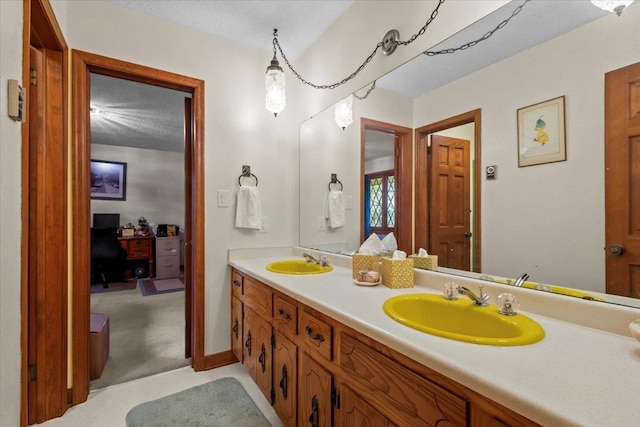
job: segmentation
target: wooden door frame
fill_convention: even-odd
[[[396,229],[395,236],[398,244],[398,248],[409,253],[413,253],[412,220],[413,222],[413,181],[412,177],[413,169],[413,155],[412,148],[413,138],[412,129],[393,124],[365,118],[360,118],[360,208],[364,207],[364,179],[365,167],[364,162],[365,130],[372,130],[394,134],[399,140],[398,146],[394,150],[395,157],[396,189],[397,200],[396,213]],[[364,233],[365,226],[364,221],[364,215],[360,215],[360,242],[364,242],[365,238]],[[401,225],[408,225],[408,227],[401,227]]]
[[[62,415],[67,407],[67,346],[66,336],[54,337],[56,331],[66,331],[68,318],[67,293],[68,278],[67,213],[68,196],[67,187],[68,115],[68,48],[48,0],[23,0],[23,24],[22,81],[27,93],[25,116],[22,126],[21,181],[22,189],[21,214],[21,229],[22,239],[20,252],[21,264],[20,300],[21,312],[21,341],[20,426],[28,425],[30,412],[39,422]],[[31,57],[31,46],[37,47],[57,68],[54,76],[48,72],[36,78],[45,91],[61,101],[62,110],[48,115],[48,103],[42,104],[46,131],[45,144],[52,138],[61,138],[55,148],[63,151],[56,161],[46,163],[49,170],[59,170],[60,176],[55,192],[37,195],[58,198],[58,206],[64,206],[60,211],[54,206],[45,215],[55,215],[64,225],[53,234],[42,215],[32,224],[30,217],[32,211],[31,200],[34,195],[31,186],[31,175],[45,173],[41,166],[46,157],[46,149],[31,157],[31,145],[29,104]],[[36,309],[36,313],[31,312],[29,283],[37,278],[30,277],[30,267],[38,260],[40,274],[46,274],[50,266],[61,274],[62,280],[54,282],[39,298],[47,310]],[[36,342],[54,342],[55,353],[46,344],[36,346],[36,379],[39,390],[35,397],[35,410],[29,407],[29,330],[35,328]],[[48,241],[54,235],[60,238],[59,245],[51,250],[60,251],[64,261],[61,265],[45,255]],[[34,249],[42,259],[34,260],[31,256]],[[59,160],[65,165],[57,165]],[[41,362],[47,366],[37,366]],[[43,329],[37,326],[47,325]],[[34,239],[43,238],[40,242]],[[60,105],[51,107],[57,109]]]
[[[204,351],[204,141],[204,81],[132,63],[77,50],[72,50],[73,137],[72,148],[72,193],[74,202],[72,208],[74,229],[73,234],[73,298],[72,306],[74,317],[72,333],[73,345],[72,355],[74,363],[73,375],[72,404],[80,403],[86,400],[89,390],[89,351],[90,267],[89,259],[90,249],[90,130],[89,126],[90,72],[140,82],[191,93],[194,111],[194,124],[191,151],[192,159],[185,159],[185,168],[191,167],[192,200],[186,200],[186,204],[191,204],[191,218],[185,218],[187,235],[185,241],[187,256],[185,268],[190,270],[192,281],[191,303],[192,311],[191,321],[192,339],[192,368],[197,371],[206,369]]]
[[[473,211],[473,227],[472,231],[474,238],[473,251],[474,253],[472,271],[481,273],[481,173],[480,169],[481,161],[481,110],[477,109],[415,129],[416,150],[416,179],[415,224],[415,247],[428,248],[429,237],[428,220],[429,216],[428,195],[428,180],[426,174],[417,173],[417,171],[428,169],[427,146],[427,139],[428,135],[451,128],[474,122],[474,159],[473,188],[474,192]]]

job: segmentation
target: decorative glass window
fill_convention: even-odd
[[[389,171],[380,172],[367,175],[369,184],[367,205],[369,213],[368,218],[369,218],[367,235],[374,233],[382,235],[387,234],[394,231],[395,225],[396,192],[394,170],[387,170]]]

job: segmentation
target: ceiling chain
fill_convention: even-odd
[[[286,56],[278,40],[277,28],[273,31],[273,46],[274,60],[276,56],[276,51],[279,51],[283,59],[291,71],[302,83],[317,89],[334,89],[348,82],[357,76],[373,58],[381,47],[383,47],[383,42],[379,42],[371,53],[357,69],[347,77],[338,82],[322,85],[318,85],[306,80],[295,70]],[[496,32],[506,26],[512,18],[519,14],[523,7],[529,0],[524,0],[524,2],[513,11],[510,17],[504,20],[492,30],[484,34],[481,38],[465,43],[459,47],[443,49],[438,51],[425,51],[424,54],[428,56],[434,56],[442,54],[449,54],[468,49],[489,38]],[[405,46],[411,43],[426,32],[430,24],[434,21],[438,14],[440,7],[446,0],[439,0],[426,23],[419,31],[406,41],[396,41],[395,44]],[[359,99],[365,99],[375,87],[375,80],[372,86],[362,98],[354,94]]]

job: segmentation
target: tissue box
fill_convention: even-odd
[[[438,266],[438,255],[429,255],[426,257],[420,257],[416,255],[410,255],[409,258],[413,259],[415,268],[431,270],[436,270]]]
[[[356,277],[358,272],[362,270],[366,270],[379,271],[379,255],[367,254],[359,254],[357,253],[352,255],[352,273],[354,280]]]
[[[389,288],[410,288],[414,287],[414,261],[412,258],[402,259],[381,258],[381,269],[382,283]]]

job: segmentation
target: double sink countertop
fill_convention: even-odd
[[[565,426],[637,426],[640,422],[640,343],[631,337],[626,328],[629,322],[640,317],[640,310],[541,292],[478,281],[474,279],[416,269],[414,289],[390,289],[383,285],[371,287],[354,285],[349,257],[327,254],[334,269],[328,273],[313,275],[288,275],[269,272],[264,266],[273,261],[301,258],[303,252],[319,253],[298,247],[229,250],[229,265],[289,296],[384,344],[488,398],[542,425]],[[454,281],[476,291],[479,283],[485,285],[484,290],[495,304],[499,293],[508,291],[517,296],[521,303],[519,310],[538,322],[545,330],[545,339],[535,344],[511,347],[479,345],[442,338],[412,329],[393,320],[384,313],[382,305],[389,297],[411,293],[440,293],[443,283]]]

